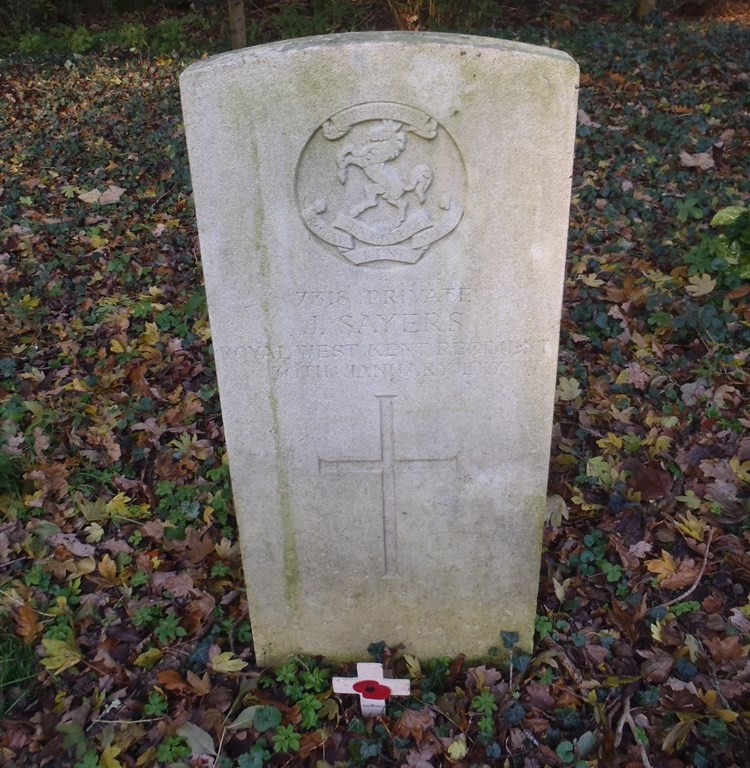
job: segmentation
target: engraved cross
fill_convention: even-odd
[[[376,459],[343,459],[335,460],[319,459],[319,473],[347,471],[379,474],[381,479],[381,494],[383,523],[384,577],[398,577],[397,510],[397,496],[396,481],[398,469],[405,468],[420,470],[436,469],[436,465],[450,464],[456,467],[457,455],[445,458],[427,458],[419,459],[397,458],[395,454],[394,409],[393,402],[395,395],[378,396],[380,416],[380,457]]]

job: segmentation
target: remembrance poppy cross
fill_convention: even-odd
[[[410,692],[410,680],[384,679],[382,664],[374,663],[357,663],[357,676],[353,678],[334,677],[332,681],[334,693],[341,693],[358,694],[360,698],[360,705],[363,716],[370,717],[384,714],[387,699],[393,696],[408,696]]]

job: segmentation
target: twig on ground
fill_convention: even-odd
[[[632,733],[635,741],[639,749],[642,763],[645,768],[653,768],[648,758],[646,747],[639,738],[638,728],[631,714],[631,701],[632,693],[627,693],[624,698],[622,714],[616,726],[614,744],[615,748],[619,747],[622,740],[624,727],[627,723]]]
[[[544,644],[553,654],[558,660],[563,669],[573,681],[578,689],[583,692],[587,691],[586,683],[582,674],[568,656],[563,647],[548,636],[544,639]]]
[[[657,608],[667,608],[672,605],[681,602],[691,594],[698,586],[705,572],[711,544],[714,532],[714,528],[710,528],[708,540],[706,544],[703,560],[699,573],[691,586],[686,591],[674,598],[657,606]]]

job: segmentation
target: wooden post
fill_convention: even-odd
[[[228,5],[230,29],[230,36],[232,49],[238,49],[246,47],[247,43],[245,13],[244,0],[228,0]]]

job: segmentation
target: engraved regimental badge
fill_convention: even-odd
[[[465,170],[459,150],[452,138],[436,120],[417,109],[397,103],[377,102],[353,106],[334,115],[315,132],[302,152],[297,169],[296,187],[299,210],[309,230],[326,243],[336,247],[341,255],[354,265],[413,264],[420,260],[431,244],[451,233],[458,225],[463,213]]]

